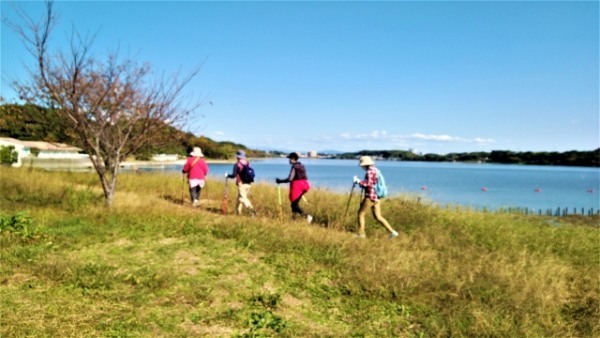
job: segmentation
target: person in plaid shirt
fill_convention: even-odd
[[[366,238],[365,229],[365,215],[368,209],[371,208],[373,215],[377,221],[387,229],[390,233],[390,238],[398,237],[398,232],[393,229],[381,214],[380,206],[381,202],[376,193],[374,186],[376,185],[378,178],[378,172],[371,157],[367,156],[362,156],[359,161],[359,166],[366,170],[365,179],[361,180],[356,176],[354,176],[354,183],[363,188],[365,193],[358,212],[358,218],[359,228],[357,237],[362,238]]]

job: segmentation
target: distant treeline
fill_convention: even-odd
[[[3,104],[0,108],[0,137],[8,137],[26,141],[40,141],[63,143],[75,146],[81,147],[81,141],[69,127],[58,118],[55,110],[28,104],[23,105]],[[186,156],[190,148],[197,146],[201,148],[206,157],[214,159],[225,159],[232,158],[238,149],[244,149],[250,157],[262,157],[267,156],[265,152],[249,149],[244,145],[231,142],[217,142],[205,136],[196,136],[189,132],[185,132],[169,126],[164,134],[155,136],[152,141],[135,154],[136,159],[143,160],[148,160],[155,154],[175,154]]]
[[[410,151],[396,150],[375,151],[367,150],[351,153],[345,153],[335,156],[335,158],[348,159],[352,159],[366,155],[388,160],[411,161],[440,162],[466,162],[489,163],[544,165],[578,166],[593,167],[600,167],[600,148],[592,151],[543,152],[516,152],[505,150],[496,150],[488,152],[450,153],[445,155],[429,154],[416,154]]]
[[[490,152],[451,153],[446,155],[430,154],[416,154],[407,150],[364,150],[356,152],[333,155],[334,158],[351,159],[366,155],[388,160],[439,162],[468,162],[576,166],[600,167],[600,148],[592,151],[544,152],[516,152],[504,150],[497,150]],[[0,109],[0,137],[9,137],[21,140],[36,140],[64,143],[80,147],[81,140],[77,138],[72,130],[58,118],[54,110],[31,105],[1,104]],[[244,149],[250,157],[263,157],[283,155],[288,153],[273,151],[269,153],[258,150],[249,149],[244,145],[226,141],[218,142],[204,136],[197,136],[189,132],[184,132],[170,126],[164,134],[158,135],[135,155],[136,159],[145,160],[150,159],[152,155],[161,153],[185,155],[191,147],[200,146],[206,157],[216,159],[231,159],[238,149]]]

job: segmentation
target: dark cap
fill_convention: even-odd
[[[298,153],[294,152],[291,153],[286,157],[290,159],[298,160],[299,156]]]

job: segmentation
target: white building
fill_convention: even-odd
[[[179,158],[180,157],[176,154],[155,154],[157,155],[153,155],[152,158],[153,161],[162,162],[177,161]]]
[[[88,158],[88,154],[81,154],[82,149],[76,147],[61,143],[52,143],[40,141],[22,141],[20,142],[31,148],[40,150],[37,156],[38,158],[53,159],[79,159]]]
[[[317,158],[318,156],[318,154],[316,150],[312,150],[307,152],[307,157],[312,158]]]
[[[39,152],[36,158],[45,159],[56,159],[79,160],[88,158],[88,155],[80,153],[82,149],[72,146],[60,143],[54,143],[39,141],[21,141],[16,139],[4,137],[0,137],[0,146],[13,146],[18,154],[18,161],[12,165],[15,167],[21,167],[24,158],[33,157],[31,149],[37,149]]]

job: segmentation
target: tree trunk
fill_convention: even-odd
[[[105,206],[110,208],[112,206],[114,198],[114,189],[109,189],[111,190],[105,191]]]
[[[112,206],[116,189],[116,185],[118,172],[118,165],[109,164],[110,167],[107,168],[106,166],[100,170],[96,170],[100,179],[102,185],[105,201],[105,206],[110,207]]]

